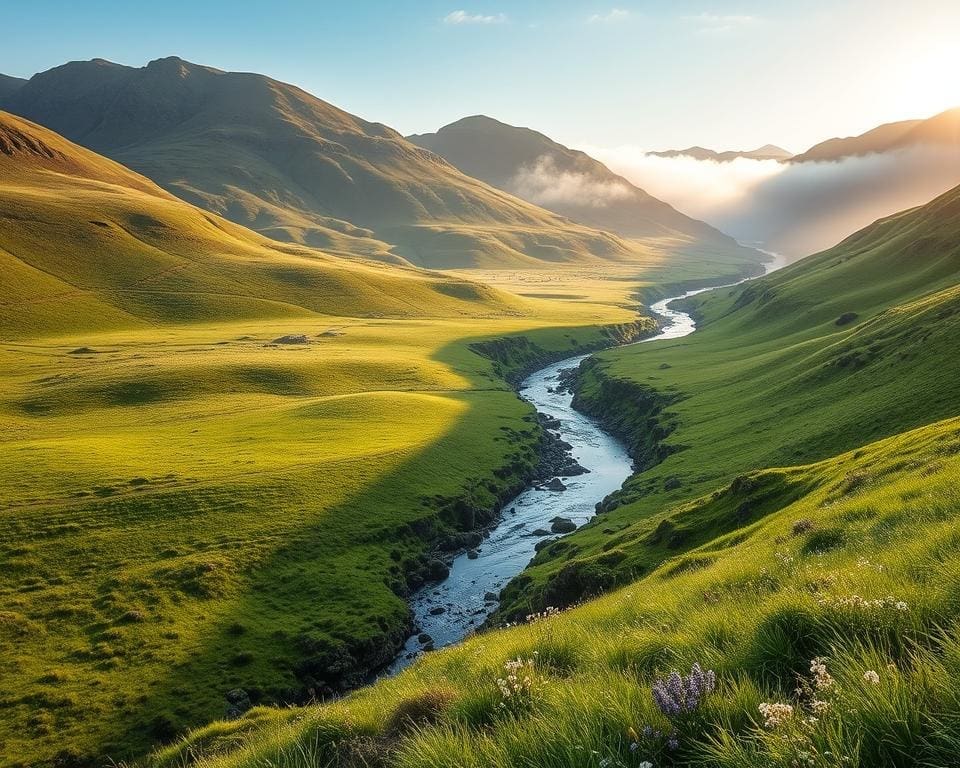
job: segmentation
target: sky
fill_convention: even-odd
[[[432,131],[463,116],[483,113],[515,125],[533,127],[570,146],[676,148],[697,144],[722,149],[744,149],[772,142],[796,152],[833,135],[854,135],[886,121],[929,116],[960,103],[960,0],[741,0],[616,0],[612,3],[563,0],[353,0],[344,3],[319,0],[165,0],[156,4],[111,0],[32,0],[4,12],[0,72],[24,78],[70,60],[102,58],[137,67],[168,54],[224,69],[259,72],[296,85],[363,118],[388,124],[405,134]]]

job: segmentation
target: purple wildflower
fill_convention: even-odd
[[[676,736],[672,735],[667,742],[667,747],[670,751],[674,751],[679,748],[679,741]]]
[[[714,690],[716,681],[715,673],[711,670],[704,672],[699,663],[694,663],[689,675],[681,676],[677,671],[673,671],[666,679],[658,678],[652,687],[652,695],[657,706],[664,715],[671,716],[696,710],[705,696]]]

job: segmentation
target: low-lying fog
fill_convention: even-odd
[[[960,183],[960,148],[926,145],[891,152],[848,158],[833,162],[784,163],[743,159],[722,163],[685,157],[665,158],[648,155],[639,148],[629,146],[610,149],[584,146],[585,151],[654,196],[669,203],[686,214],[705,221],[744,242],[761,243],[770,249],[796,258],[829,247],[855,231],[883,216],[924,203]]]

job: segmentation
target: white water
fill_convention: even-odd
[[[458,642],[480,626],[497,607],[497,601],[484,599],[487,593],[498,594],[502,587],[525,568],[534,555],[537,542],[548,537],[534,534],[537,529],[549,531],[553,517],[567,517],[580,526],[594,516],[596,504],[621,487],[632,472],[632,461],[621,443],[602,429],[595,421],[573,409],[571,393],[550,391],[556,386],[560,370],[577,367],[587,354],[566,359],[534,372],[522,384],[519,394],[539,411],[560,420],[559,437],[572,445],[572,455],[590,473],[562,479],[568,490],[553,491],[528,488],[504,506],[501,520],[487,535],[473,560],[463,553],[453,560],[448,578],[441,583],[427,586],[413,595],[410,602],[418,632],[409,638],[399,656],[387,670],[387,674],[394,674],[409,665],[423,651],[417,635],[422,632],[429,634],[436,649]],[[684,337],[695,330],[695,321],[688,313],[668,307],[671,302],[714,289],[704,288],[656,302],[649,309],[662,320],[659,334],[637,343]],[[767,273],[783,265],[782,260],[776,257],[767,267]],[[441,608],[443,613],[430,613]]]

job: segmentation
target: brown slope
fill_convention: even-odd
[[[733,245],[731,240],[707,224],[689,217],[637,187],[585,153],[570,149],[531,129],[512,126],[482,115],[464,118],[448,125],[434,133],[409,136],[410,141],[440,155],[465,173],[555,212],[590,226],[608,230],[629,238],[664,237],[690,238]]]
[[[357,118],[293,86],[257,74],[229,73],[168,57],[137,69],[103,61],[73,62],[37,75],[3,103],[5,108],[43,124],[146,175],[176,195],[277,239],[307,243],[335,251],[386,255],[388,249],[414,263],[438,267],[538,265],[545,261],[571,262],[633,259],[634,248],[614,237],[568,221],[467,176],[437,156],[411,144],[390,128]]]
[[[830,139],[814,146],[805,152],[792,158],[791,162],[834,161],[847,157],[886,152],[911,146],[926,144],[960,146],[960,108],[946,111],[926,120],[909,120],[885,124],[858,136]]]

